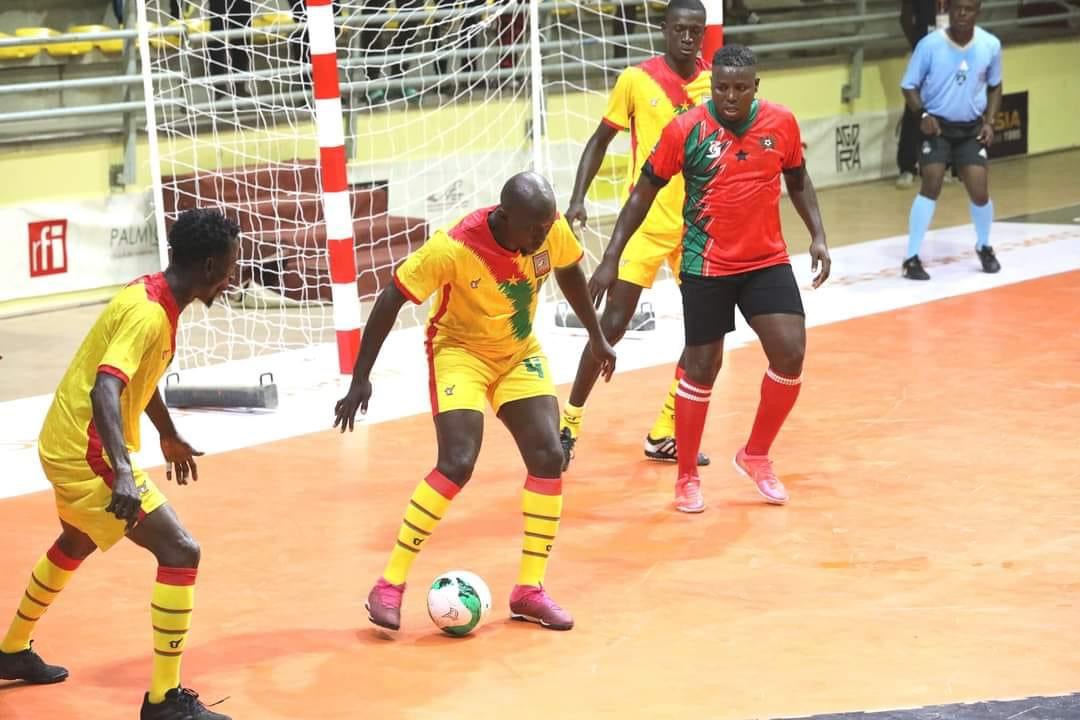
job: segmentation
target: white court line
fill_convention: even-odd
[[[804,253],[793,258],[794,269],[804,293],[808,325],[818,326],[1080,269],[1080,227],[1065,225],[996,223],[992,240],[1004,268],[997,275],[982,274],[973,251],[973,231],[970,225],[930,232],[920,254],[934,279],[923,283],[901,279],[899,269],[907,238],[901,236],[833,249],[833,277],[820,290],[810,290],[809,258]],[[182,382],[253,383],[261,372],[272,372],[279,387],[280,407],[272,412],[172,411],[181,433],[198,448],[212,454],[330,429],[334,404],[348,385],[336,372],[336,348],[326,345],[184,373]],[[429,412],[426,362],[422,345],[422,330],[415,328],[390,334],[372,377],[374,389],[370,412],[356,430],[363,433],[364,425]],[[37,396],[0,403],[0,499],[48,488],[36,457],[35,439],[52,396]],[[681,303],[674,282],[666,279],[642,295],[657,311],[657,330],[629,334],[617,348],[619,372],[676,362],[682,347]],[[556,383],[571,382],[584,341],[584,332],[555,327],[555,304],[545,303],[538,312],[536,328],[549,358]],[[163,464],[153,428],[143,416],[144,447],[138,459],[145,468]],[[730,350],[753,340],[752,332],[737,314],[738,326],[725,345]]]

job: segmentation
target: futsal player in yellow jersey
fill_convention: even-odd
[[[157,387],[173,357],[178,318],[183,308],[197,299],[209,306],[229,283],[238,252],[238,226],[215,211],[193,210],[180,214],[169,235],[170,263],[164,272],[138,278],[112,299],[90,330],[58,386],[39,437],[38,448],[43,470],[53,487],[62,533],[34,568],[11,625],[0,643],[0,679],[21,680],[31,684],[60,682],[69,675],[65,668],[47,665],[29,644],[34,627],[86,557],[98,549],[106,551],[124,536],[153,553],[159,564],[150,605],[154,649],[152,679],[141,709],[141,720],[229,720],[205,708],[195,693],[180,686],[180,662],[190,624],[200,549],[147,474],[133,463],[130,456],[140,448],[140,416],[145,411],[158,431],[169,478],[175,470],[178,485],[198,478],[195,456],[201,455],[179,436]],[[90,610],[89,621],[110,604],[107,598]]]
[[[615,84],[604,117],[585,147],[577,171],[575,183],[566,216],[569,222],[587,223],[584,198],[610,143],[620,131],[630,130],[632,152],[628,195],[665,126],[680,114],[710,98],[710,66],[699,57],[705,26],[705,10],[700,0],[671,0],[666,8],[662,27],[666,53],[624,70]],[[619,342],[634,315],[642,289],[651,287],[661,266],[666,262],[678,278],[682,250],[684,185],[680,175],[661,190],[643,224],[626,245],[618,270],[618,280],[609,292],[600,323],[610,344]],[[585,404],[599,375],[599,368],[589,352],[583,352],[568,402],[563,410],[560,438],[564,455],[563,471],[568,468],[580,432]],[[685,365],[682,357],[662,409],[643,443],[646,458],[664,461],[676,461],[674,406],[675,392]],[[708,457],[698,454],[698,464],[708,465]]]
[[[481,446],[485,406],[488,402],[516,440],[528,472],[523,493],[524,541],[518,578],[510,596],[511,617],[559,630],[570,630],[573,618],[550,598],[542,584],[562,510],[561,467],[556,393],[548,363],[532,329],[540,288],[552,275],[590,334],[590,350],[608,380],[614,370],[615,354],[601,333],[580,263],[583,251],[565,219],[557,214],[554,192],[546,179],[534,173],[520,173],[503,185],[499,205],[475,211],[446,231],[437,232],[395,270],[394,283],[382,291],[372,311],[347,395],[335,405],[335,426],[351,430],[357,410],[365,413],[372,390],[369,375],[384,341],[406,300],[418,304],[435,294],[426,336],[431,401],[438,445],[437,465],[413,491],[385,570],[368,596],[367,608],[373,624],[397,631],[407,573],[420,550],[472,473]]]

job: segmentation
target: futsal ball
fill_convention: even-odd
[[[489,613],[492,607],[491,594],[485,582],[476,574],[466,571],[458,570],[444,573],[435,579],[428,593],[428,609],[430,618],[439,629],[452,636],[464,636],[474,630]]]

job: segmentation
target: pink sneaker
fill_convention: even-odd
[[[397,585],[392,584],[380,577],[370,592],[365,607],[369,613],[369,620],[375,625],[392,630],[398,630],[400,626],[400,614],[405,584]]]
[[[775,474],[771,460],[765,455],[758,456],[746,454],[745,446],[736,453],[733,462],[736,470],[741,474],[753,480],[759,492],[769,503],[780,505],[784,504],[790,499],[786,489]]]
[[[704,511],[705,505],[702,494],[699,475],[688,475],[679,477],[675,487],[675,508],[681,512],[688,513],[700,513]]]
[[[546,628],[557,630],[570,630],[575,624],[570,614],[555,603],[541,586],[521,585],[515,585],[510,596],[511,619],[537,623]]]

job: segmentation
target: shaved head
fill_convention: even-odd
[[[529,255],[539,249],[558,216],[555,193],[547,179],[535,172],[522,172],[511,177],[504,185],[501,191],[499,206],[493,215],[497,224],[494,230],[497,241],[506,248],[522,255]]]
[[[511,219],[532,220],[549,217],[556,212],[556,200],[554,192],[548,180],[536,172],[527,171],[512,176],[503,186],[500,197],[500,204],[506,211]]]

